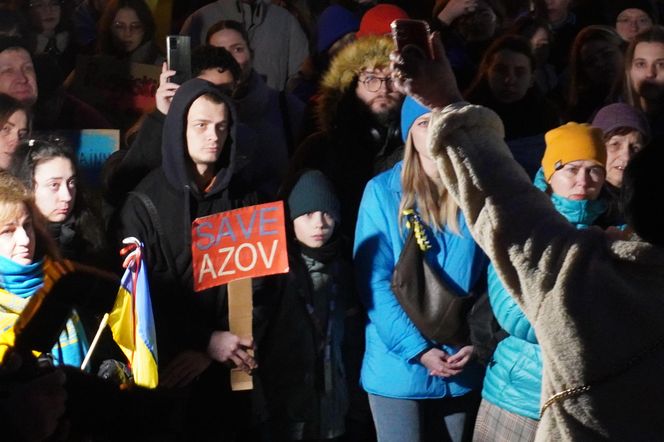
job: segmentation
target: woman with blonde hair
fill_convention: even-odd
[[[356,229],[354,256],[359,290],[369,318],[366,328],[366,348],[361,370],[361,384],[368,394],[379,441],[464,440],[469,437],[479,400],[477,390],[481,385],[482,371],[478,365],[472,362],[473,346],[438,343],[426,338],[414,324],[400,305],[392,290],[390,281],[407,237],[406,221],[413,219],[403,213],[407,210],[414,211],[424,228],[430,247],[425,253],[425,259],[460,296],[465,296],[481,277],[486,263],[485,257],[471,237],[462,214],[441,182],[435,165],[426,148],[427,129],[431,112],[408,97],[402,107],[402,134],[406,144],[404,160],[368,182],[361,202]]]
[[[53,283],[52,276],[57,273],[54,263],[59,257],[55,248],[41,223],[41,217],[31,194],[18,179],[6,172],[0,170],[0,340],[5,344],[9,343],[13,325],[30,298],[44,285]],[[48,357],[57,365],[67,365],[80,366],[88,347],[86,335],[75,311],[66,324],[57,343]]]

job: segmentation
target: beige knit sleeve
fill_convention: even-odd
[[[501,120],[491,109],[457,102],[433,114],[430,127],[429,144],[431,153],[437,164],[443,182],[460,205],[474,238],[490,258],[507,290],[515,297],[531,321],[535,322],[544,296],[555,289],[560,273],[574,256],[574,243],[577,239],[577,231],[554,208],[546,194],[534,187],[526,173],[514,159],[503,139],[504,132]]]

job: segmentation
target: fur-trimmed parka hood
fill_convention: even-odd
[[[392,38],[388,36],[369,36],[363,37],[348,45],[337,54],[331,62],[328,70],[323,77],[321,83],[321,89],[316,108],[316,113],[319,129],[326,131],[332,128],[341,101],[350,88],[355,84],[360,72],[365,69],[383,68],[389,66],[389,55],[395,48]]]

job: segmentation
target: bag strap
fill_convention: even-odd
[[[420,250],[424,252],[432,248],[430,240],[425,227],[426,225],[422,220],[420,216],[415,209],[406,209],[401,212],[406,218],[406,225],[407,229],[412,229]],[[482,276],[480,275],[474,285],[469,290],[469,299],[473,299],[474,303],[486,288],[486,271],[484,271]]]
[[[160,242],[162,245],[162,250],[165,258],[170,269],[174,270],[176,269],[172,251],[161,224],[159,215],[155,205],[148,195],[134,190],[128,193],[134,196],[141,201],[147,212],[154,227]]]
[[[612,373],[600,379],[585,385],[569,388],[553,395],[544,403],[540,411],[540,420],[545,412],[551,405],[566,399],[579,396],[591,390],[595,386],[603,384],[625,373],[644,359],[661,349],[664,345],[664,336],[657,342],[643,350],[628,360],[620,367]]]

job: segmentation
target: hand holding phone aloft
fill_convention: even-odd
[[[418,48],[426,58],[433,59],[433,54],[429,38],[431,34],[429,26],[427,22],[422,20],[406,19],[396,19],[391,24],[392,34],[397,50],[401,52],[408,46],[412,46]]]
[[[171,102],[179,86],[177,83],[170,82],[169,79],[176,74],[176,71],[168,69],[166,61],[162,65],[162,71],[159,78],[159,86],[156,91],[155,95],[156,107],[162,114],[167,115]]]
[[[169,78],[170,82],[179,84],[183,83],[191,78],[191,55],[190,36],[175,35],[170,35],[166,37],[167,57],[167,66],[169,70],[176,71],[176,74]]]
[[[395,51],[390,55],[392,75],[395,80],[395,86],[429,109],[441,109],[450,104],[462,100],[462,96],[457,86],[456,79],[446,55],[440,37],[437,32],[431,35],[429,40],[432,51],[432,58],[426,57],[424,53],[410,46],[406,46],[403,51]]]

